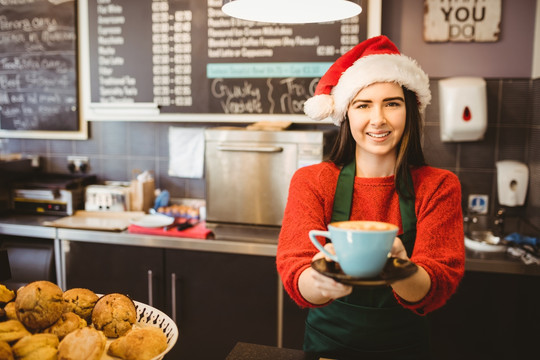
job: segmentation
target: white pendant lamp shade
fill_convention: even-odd
[[[328,22],[341,20],[358,15],[363,10],[356,0],[223,0],[222,11],[229,16],[240,19],[254,21],[272,23],[286,23],[291,24]]]

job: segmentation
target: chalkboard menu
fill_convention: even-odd
[[[229,17],[221,11],[222,0],[88,0],[88,45],[90,93],[90,104],[113,105],[129,108],[129,104],[152,103],[159,107],[160,114],[303,114],[303,103],[311,96],[320,77],[339,56],[367,37],[367,0],[362,3],[363,11],[360,15],[339,22],[293,25],[250,22]]]
[[[0,136],[7,137],[70,138],[86,138],[86,127],[79,121],[77,81],[77,54],[76,9],[75,0],[15,0],[2,2],[0,9]]]

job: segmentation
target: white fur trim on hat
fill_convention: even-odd
[[[308,99],[304,104],[304,111],[311,119],[318,120],[323,120],[331,116],[334,111],[334,101],[333,96],[325,94],[319,94],[321,95],[316,95]]]
[[[344,118],[348,109],[350,103],[361,89],[378,82],[394,82],[416,93],[420,113],[423,115],[425,109],[431,100],[431,94],[429,86],[429,79],[427,75],[419,66],[416,61],[402,54],[375,54],[360,58],[352,65],[344,71],[335,87],[330,91],[333,98],[334,108],[331,117],[335,124],[340,124]]]

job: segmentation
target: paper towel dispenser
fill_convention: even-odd
[[[456,77],[439,80],[439,87],[440,117],[440,132],[441,140],[445,142],[458,141],[474,141],[482,139],[487,128],[487,102],[486,83],[483,78],[475,77]]]
[[[527,165],[517,161],[511,160],[505,160],[496,162],[497,175],[498,201],[500,205],[509,206],[520,206],[524,205],[528,184],[529,171]]]

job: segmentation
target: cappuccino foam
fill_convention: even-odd
[[[345,230],[351,230],[372,231],[387,231],[396,229],[397,227],[396,225],[388,223],[375,221],[340,221],[342,222],[337,222],[330,224],[334,227]]]

